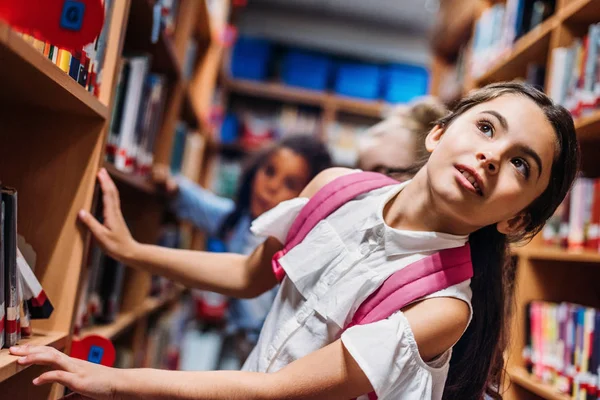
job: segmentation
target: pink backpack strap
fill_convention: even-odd
[[[417,261],[397,271],[386,280],[381,287],[362,303],[355,313],[353,319],[345,329],[355,325],[367,324],[379,321],[387,318],[407,305],[423,297],[470,279],[473,275],[469,243],[463,246],[455,248],[445,249]]]
[[[380,288],[364,301],[356,311],[352,320],[344,329],[344,331],[352,326],[372,323],[385,319],[414,301],[467,280],[473,276],[473,271],[469,243],[461,247],[443,250],[417,261],[396,272],[387,279]],[[369,400],[377,400],[376,393],[369,393]]]
[[[399,182],[382,174],[371,172],[361,172],[348,174],[335,179],[324,186],[315,194],[303,208],[294,221],[288,233],[284,248],[273,256],[272,263],[273,272],[280,283],[285,276],[285,272],[279,263],[279,259],[303,240],[312,229],[322,220],[326,218],[340,207],[349,201],[360,195],[376,189],[391,185],[398,184]]]

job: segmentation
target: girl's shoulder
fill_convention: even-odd
[[[353,173],[360,172],[360,170],[340,167],[327,168],[329,169],[324,170],[314,177],[304,189],[299,196],[300,197],[310,198],[316,193],[324,186],[339,177]]]

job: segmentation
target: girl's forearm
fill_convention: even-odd
[[[150,369],[125,369],[119,375],[119,380],[115,384],[115,398],[121,400],[165,400],[169,399],[186,400],[255,400],[275,399],[272,395],[274,380],[270,374],[234,371],[191,372],[184,371],[169,371]]]
[[[248,256],[228,253],[215,253],[167,248],[159,246],[137,243],[133,252],[123,261],[129,266],[142,269],[156,275],[160,275],[189,287],[212,291],[235,297],[243,297],[249,289],[250,284],[246,270]]]
[[[152,245],[136,243],[123,261],[129,266],[140,268],[157,275],[161,275],[190,287],[212,291],[239,298],[250,298],[255,297],[274,287],[277,283],[271,268],[271,257],[281,248],[281,244],[275,239],[270,238],[257,248],[250,256],[228,253],[215,253],[199,251],[173,249]]]

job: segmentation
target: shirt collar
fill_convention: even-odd
[[[466,243],[469,235],[457,235],[445,233],[426,231],[415,231],[395,229],[385,224],[383,217],[383,210],[388,201],[403,189],[410,181],[405,181],[387,193],[379,207],[378,212],[378,218],[384,227],[384,243],[385,251],[387,256],[394,256],[415,253],[428,252],[451,248],[460,247]]]

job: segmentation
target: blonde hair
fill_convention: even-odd
[[[411,178],[428,161],[429,153],[425,146],[425,138],[437,121],[447,116],[449,112],[442,102],[431,96],[423,96],[407,104],[392,106],[385,115],[385,119],[366,131],[366,136],[375,137],[380,136],[381,146],[397,146],[392,135],[397,135],[402,129],[410,132],[414,142],[414,151],[411,155],[411,159],[408,163],[397,159],[403,157],[394,155],[389,152],[381,155],[380,161],[376,166],[375,170],[389,175],[403,175],[404,179]],[[398,166],[409,164],[409,167],[398,168]]]

